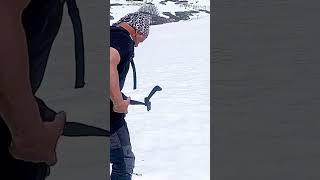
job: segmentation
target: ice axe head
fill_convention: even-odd
[[[151,103],[149,99],[147,98],[145,98],[145,106],[147,107],[147,111],[150,111],[151,109]]]
[[[151,109],[151,105],[150,98],[156,93],[154,92],[160,91],[163,89],[159,86],[155,86],[150,93],[149,96],[144,99],[144,103],[147,108],[147,111],[150,111]]]

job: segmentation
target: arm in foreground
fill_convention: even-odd
[[[58,116],[61,120],[45,124],[43,124],[40,115],[37,104],[32,92],[29,76],[29,70],[27,44],[25,35],[21,19],[22,12],[28,3],[26,0],[4,0],[0,2],[0,21],[2,25],[0,29],[0,85],[0,113],[9,129],[12,137],[12,141],[9,150],[13,156],[17,159],[34,162],[45,162],[52,166],[56,161],[55,149],[58,138],[63,127],[65,118]]]

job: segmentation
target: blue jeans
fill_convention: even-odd
[[[131,180],[131,178],[135,164],[135,157],[132,151],[129,132],[126,123],[124,123],[124,125],[111,135],[110,140],[110,161],[112,164],[111,180]]]

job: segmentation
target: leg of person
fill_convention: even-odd
[[[131,180],[135,163],[135,157],[132,151],[129,132],[126,123],[124,123],[124,125],[114,133],[111,135],[110,140],[110,160],[112,164],[111,180]]]
[[[8,150],[11,140],[11,136],[9,130],[4,122],[0,116],[0,167],[2,168],[0,172],[0,179],[7,179],[8,177],[13,180],[45,180],[45,179],[49,173],[49,168],[46,164],[42,163],[35,163],[27,162],[19,160],[13,158]]]

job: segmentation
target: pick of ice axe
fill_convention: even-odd
[[[143,105],[147,107],[147,111],[150,111],[151,109],[151,104],[150,100],[153,95],[158,91],[161,91],[162,89],[161,87],[157,85],[158,86],[156,86],[151,90],[150,94],[146,97],[145,96],[144,102],[142,102],[134,100],[130,100],[130,104],[133,105]]]

